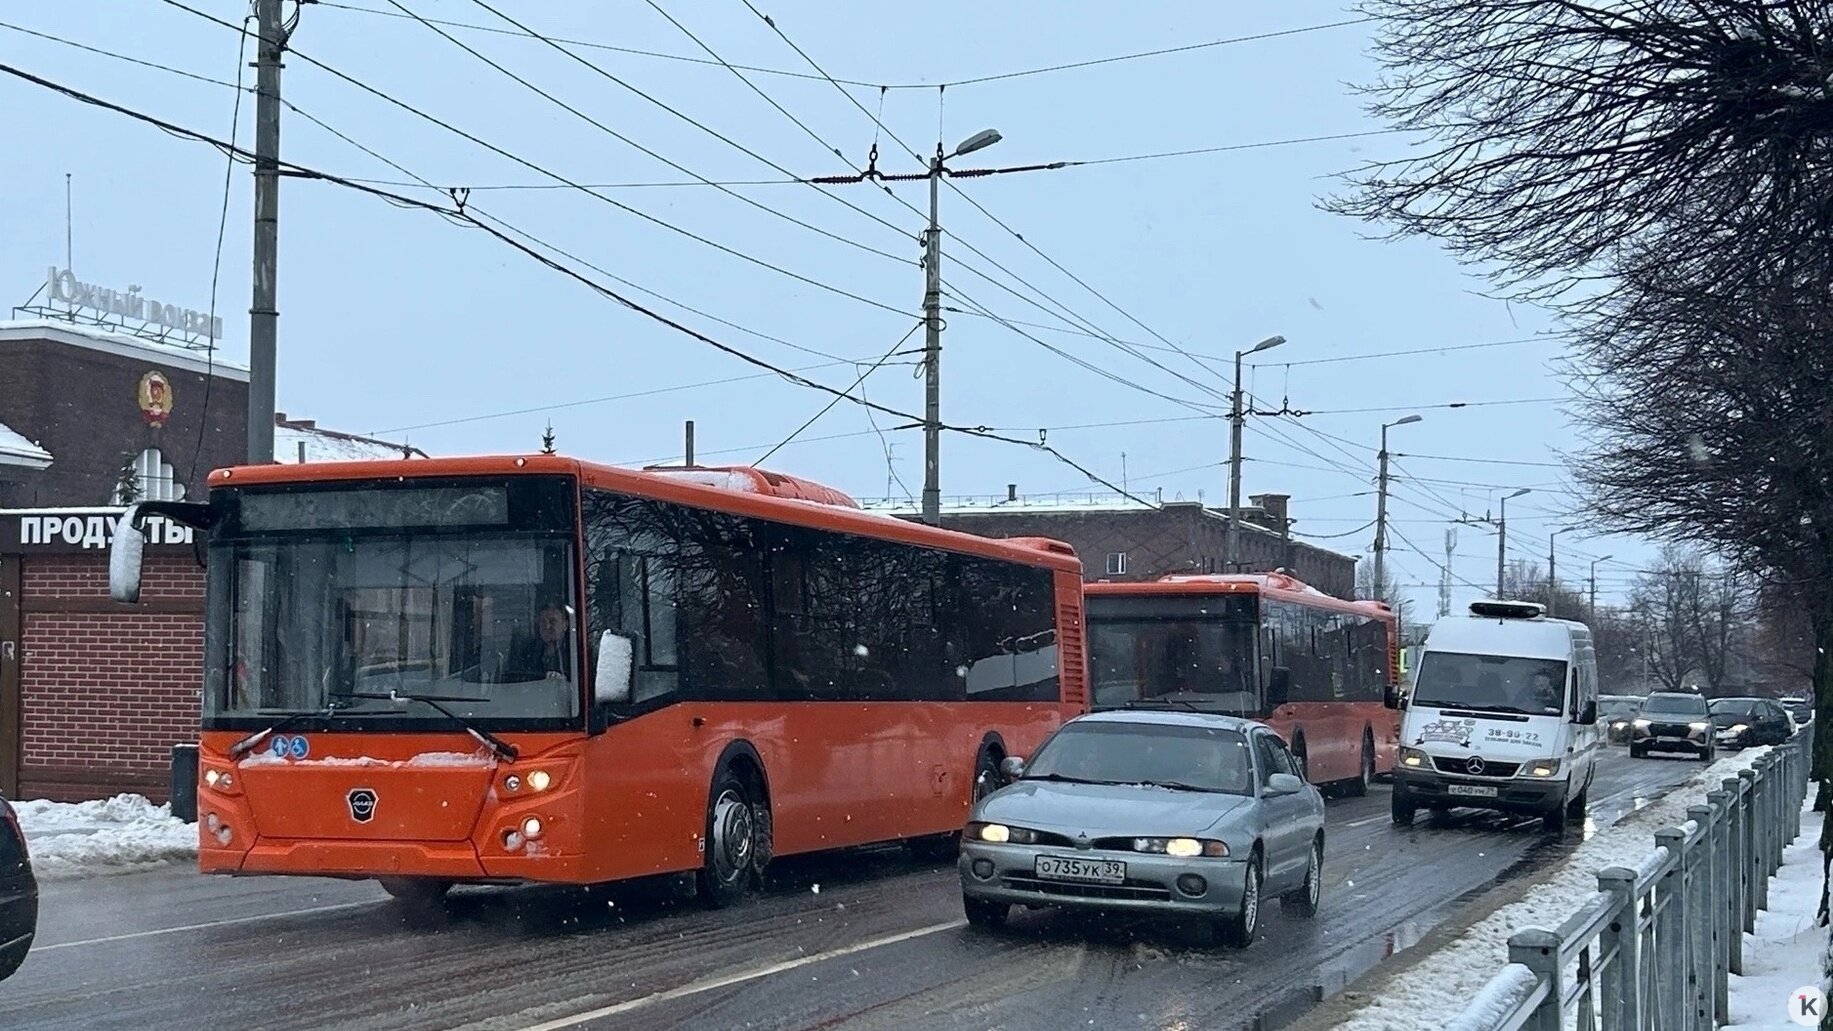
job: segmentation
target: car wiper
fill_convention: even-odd
[[[1220,793],[1219,789],[1207,788],[1183,782],[1171,781],[1146,780],[1139,783],[1149,786],[1164,788],[1170,790],[1209,793]]]
[[[404,693],[392,689],[386,693],[353,693],[350,697],[368,700],[407,701],[421,702],[436,710],[458,724],[474,738],[505,760],[515,761],[520,753],[515,747],[478,726],[474,721],[461,716],[445,706],[444,702],[481,702],[489,699],[467,696],[450,696]]]
[[[1114,784],[1120,782],[1082,778],[1056,773],[1038,775],[1026,774],[1020,779],[1052,781],[1085,784]]]

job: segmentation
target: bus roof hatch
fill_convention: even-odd
[[[1535,602],[1495,600],[1480,600],[1470,604],[1469,609],[1473,616],[1501,619],[1541,619],[1545,613],[1545,606]]]

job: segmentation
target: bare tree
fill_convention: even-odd
[[[1359,562],[1356,569],[1355,598],[1363,600],[1378,600],[1387,603],[1395,612],[1397,618],[1402,625],[1409,623],[1412,615],[1412,604],[1399,589],[1390,571],[1386,573],[1383,584],[1375,584],[1372,562]]]

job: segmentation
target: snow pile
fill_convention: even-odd
[[[369,756],[296,759],[280,756],[270,752],[259,752],[241,760],[238,765],[243,768],[277,766],[312,768],[353,767],[377,767],[398,768],[421,767],[476,768],[493,766],[494,758],[488,752],[473,753],[443,752],[418,753],[406,760],[388,760]]]
[[[1829,947],[1828,929],[1814,926],[1822,882],[1821,860],[1818,849],[1818,816],[1811,811],[1812,792],[1803,809],[1803,834],[1785,850],[1784,864],[1769,883],[1769,908],[1758,912],[1754,933],[1744,937],[1744,975],[1730,977],[1728,1031],[1779,1031],[1797,1026],[1789,1017],[1788,1004],[1797,990],[1809,986],[1827,987],[1822,965]]]
[[[1721,781],[1750,766],[1769,749],[1751,749],[1713,764],[1659,800],[1631,814],[1615,826],[1599,828],[1558,865],[1549,868],[1520,900],[1499,908],[1417,964],[1382,984],[1379,994],[1336,1026],[1341,1031],[1415,1031],[1424,1026],[1440,1027],[1462,1011],[1507,964],[1507,938],[1526,928],[1556,929],[1598,890],[1597,871],[1610,865],[1637,868],[1656,846],[1653,831],[1687,822],[1687,806],[1705,804],[1704,792],[1718,789]]]
[[[169,862],[195,859],[199,829],[172,816],[168,805],[156,806],[139,794],[121,794],[107,800],[67,803],[38,800],[13,803],[28,842],[28,850],[34,871],[40,880],[62,880],[101,874],[131,872]]]

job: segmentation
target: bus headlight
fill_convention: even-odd
[[[1399,756],[1401,764],[1413,768],[1426,767],[1429,763],[1429,757],[1422,751],[1416,748],[1402,747]]]
[[[521,826],[522,834],[524,838],[531,841],[539,838],[543,830],[542,822],[538,817],[530,816],[524,820]]]
[[[535,791],[545,791],[551,784],[551,775],[546,770],[535,770],[528,777],[529,786]]]

